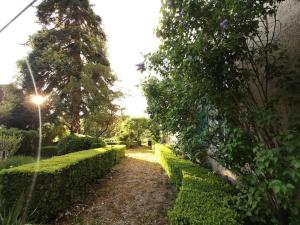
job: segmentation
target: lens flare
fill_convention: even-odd
[[[45,96],[37,95],[33,95],[31,98],[31,100],[34,104],[39,105],[40,105],[45,102],[46,98]]]

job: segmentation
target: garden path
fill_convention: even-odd
[[[84,201],[77,204],[72,208],[61,218],[54,224],[59,225],[163,225],[167,224],[167,211],[174,203],[176,195],[176,189],[170,184],[153,151],[145,148],[131,149],[126,151],[126,158],[119,164],[97,184],[91,187],[89,195]]]

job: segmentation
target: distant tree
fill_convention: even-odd
[[[141,141],[142,138],[144,133],[148,130],[148,119],[144,118],[137,118],[123,117],[121,122],[120,123],[119,131],[117,135],[118,138],[122,141]]]
[[[112,107],[110,108],[105,108],[101,110],[97,110],[92,113],[86,117],[83,121],[83,126],[84,132],[82,133],[89,135],[97,137],[111,137],[116,124],[117,124],[118,118],[117,114],[118,108],[116,107]]]
[[[111,88],[116,79],[115,75],[112,73],[106,53],[106,37],[101,26],[101,18],[95,14],[90,4],[89,0],[44,0],[37,8],[37,16],[39,22],[43,28],[30,38],[28,44],[32,47],[32,51],[28,57],[40,92],[49,96],[48,101],[48,111],[46,114],[50,121],[58,118],[67,126],[71,133],[80,133],[81,128],[80,123],[80,119],[107,105],[111,105],[113,100],[118,96]],[[25,92],[29,93],[33,92],[32,84],[29,72],[25,62],[20,60],[19,64],[22,80],[22,86]]]

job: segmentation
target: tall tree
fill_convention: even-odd
[[[106,53],[106,37],[101,26],[101,18],[95,14],[88,0],[44,0],[37,8],[37,17],[42,26],[41,30],[31,37],[28,43],[33,49],[28,58],[32,68],[40,92],[50,96],[48,100],[48,116],[61,119],[72,133],[80,133],[80,119],[85,116],[98,109],[103,107],[112,106],[112,101],[117,97],[117,93],[111,90],[112,85],[116,79],[110,68]],[[23,88],[28,92],[32,92],[32,86],[30,83],[30,74],[23,60],[19,63],[23,79]]]

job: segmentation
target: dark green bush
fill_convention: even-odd
[[[23,209],[25,205],[25,201],[24,196],[21,196],[17,201],[12,208],[8,209],[3,207],[2,205],[2,201],[0,199],[0,224],[3,225],[24,225],[23,219],[22,216]]]
[[[116,141],[108,140],[110,141],[106,141],[104,142],[108,145],[118,145],[118,144],[122,145],[126,145],[127,148],[135,148],[141,146],[141,142],[139,141]]]
[[[19,149],[16,153],[16,155],[36,156],[37,154],[38,144],[39,136],[37,131],[32,130],[26,131],[28,130],[22,130],[14,128],[7,129],[1,128],[0,131],[1,134],[12,135],[20,136],[22,139]]]
[[[58,155],[58,153],[57,146],[43,146],[41,150],[41,157],[44,158],[48,158]]]
[[[92,143],[91,146],[91,148],[99,148],[104,147],[107,145],[104,143]]]
[[[98,141],[98,139],[93,137],[85,136],[70,135],[60,140],[57,146],[58,152],[60,155],[67,154],[73,152],[89,149],[91,148],[92,144]]]
[[[123,145],[126,145],[128,149],[129,148],[135,148],[141,146],[141,142],[139,141],[132,141],[128,140],[130,141],[120,141],[119,143]]]
[[[27,164],[35,162],[35,159],[33,157],[25,156],[14,156],[4,160],[0,160],[0,170],[5,169],[6,169],[19,166],[25,164]]]
[[[34,210],[33,219],[39,222],[44,222],[52,219],[72,205],[73,202],[79,199],[86,193],[88,185],[94,182],[108,172],[125,154],[125,146],[115,146],[107,148],[101,148],[67,154],[62,156],[57,156],[50,159],[40,161],[40,165],[38,170],[35,163],[29,164],[14,168],[0,171],[0,197],[3,201],[3,207],[7,208],[11,208],[21,194],[27,192],[30,186],[36,170],[37,170],[37,178],[34,191],[30,200],[29,212]]]
[[[180,189],[174,208],[169,211],[168,215],[171,225],[237,225],[237,213],[228,205],[233,198],[231,194],[232,188],[209,170],[198,166],[189,161],[181,159],[172,153],[170,149],[162,145],[156,144],[154,148],[160,162],[173,183]]]

